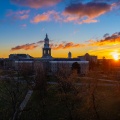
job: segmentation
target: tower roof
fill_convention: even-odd
[[[47,33],[46,32],[46,36],[44,40],[49,40]]]

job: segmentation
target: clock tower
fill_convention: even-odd
[[[44,43],[43,54],[42,58],[52,58],[51,53],[51,48],[49,46],[49,39],[47,33],[46,36],[44,40]]]

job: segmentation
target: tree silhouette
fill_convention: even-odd
[[[80,65],[76,62],[75,61],[72,65],[72,71],[76,71],[78,75],[79,73],[80,75]]]

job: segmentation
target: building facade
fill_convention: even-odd
[[[69,60],[69,58],[67,61],[67,59],[64,61],[54,61],[56,60],[50,61],[50,69],[52,73],[55,73],[59,71],[59,69],[63,67],[63,71],[64,69],[68,69],[68,71],[71,71],[72,70],[72,66],[74,63],[78,63],[80,66],[80,70],[79,74],[83,75],[84,73],[84,75],[88,73],[89,67],[89,61],[83,61],[75,60],[77,61],[73,60]]]
[[[97,56],[90,55],[87,53],[83,56],[78,56],[78,58],[82,61],[86,61],[84,60],[88,61],[91,61],[97,63]]]
[[[8,56],[10,57],[8,58],[13,60],[14,58],[14,60],[25,59],[32,59],[33,57],[27,54],[11,54]]]

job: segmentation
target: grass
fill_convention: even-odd
[[[37,96],[39,96],[39,92],[35,90],[31,98],[26,107],[26,110],[22,113],[21,118],[21,120],[37,120],[41,119],[42,116],[43,120],[66,120],[68,115],[68,112],[65,106],[62,102],[59,101],[59,99],[57,91],[57,86],[55,85],[50,85],[48,89],[47,95],[45,98],[45,106],[44,115],[41,108],[42,104],[41,99]],[[95,95],[96,100],[95,100],[98,112],[101,120],[120,120],[120,101],[119,90],[113,87],[98,87],[96,92]],[[93,118],[91,117],[93,114],[90,110],[88,113],[88,106],[89,106],[87,102],[86,102],[88,98],[86,97],[82,103],[82,108],[79,108],[81,109],[77,111],[80,118],[82,118],[79,120],[93,120]]]
[[[45,98],[45,110],[43,114],[42,107],[42,102],[40,97],[39,99],[39,91],[34,91],[34,92],[28,104],[27,105],[26,109],[23,113],[21,119],[22,120],[37,120],[43,118],[46,120],[60,120],[58,119],[64,120],[64,117],[63,117],[65,113],[64,112],[65,109],[61,107],[64,107],[60,105],[58,101],[59,101],[58,97],[57,96],[57,91],[55,89],[57,88],[53,85],[51,86],[49,86],[47,96]]]
[[[57,80],[55,76],[47,76],[47,82],[57,82]]]
[[[119,84],[119,81],[114,80],[102,79],[98,79],[97,82],[98,84],[114,84],[115,85]],[[95,78],[88,78],[84,77],[82,78],[78,78],[77,82],[80,83],[92,83],[96,82],[94,79]]]
[[[60,97],[58,95],[58,86],[56,85],[48,85],[47,88],[47,92],[43,99],[42,98],[39,90],[34,90],[34,91],[26,107],[22,112],[20,120],[67,120],[68,118],[68,111],[63,101],[60,101]],[[98,113],[100,117],[100,120],[120,120],[120,90],[119,86],[97,86],[97,88],[94,95],[95,95],[95,103],[97,110]],[[81,103],[81,107],[77,107],[75,112],[78,117],[79,118],[74,120],[93,120],[96,118],[91,106],[91,98],[90,98],[88,93],[86,93],[81,101],[77,101]],[[2,99],[0,99],[0,118],[2,115],[3,119],[1,120],[7,120],[11,115],[11,107],[8,101],[11,99],[7,96],[7,101],[5,101]],[[96,79],[96,77],[94,73],[91,74],[95,76],[91,76],[89,73],[88,77],[92,77],[94,79],[87,79],[84,77],[78,78],[76,82],[85,83],[97,82],[93,80]],[[108,83],[108,84],[112,82],[102,81],[98,81],[98,85],[100,83],[104,84]],[[53,77],[51,77],[47,80],[52,82],[57,80]],[[4,86],[1,82],[0,85],[4,91]],[[22,86],[23,88],[26,86],[22,85],[21,86],[21,92],[22,90]],[[87,89],[86,86],[81,86],[85,89],[83,90]],[[101,76],[97,76],[97,78],[101,78],[103,77]],[[75,96],[70,96],[74,99]],[[0,93],[1,96],[3,94],[1,93]],[[22,101],[22,96],[21,99]]]

